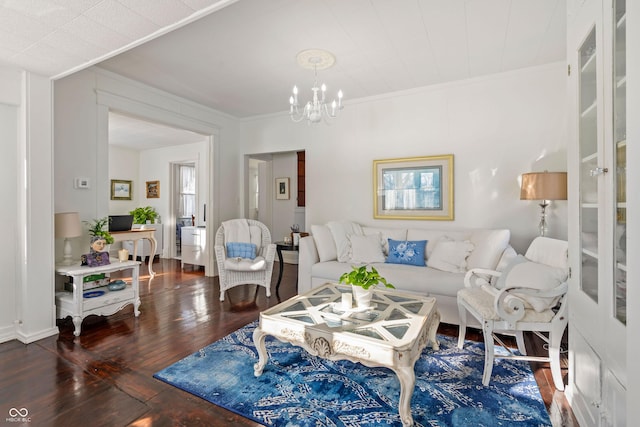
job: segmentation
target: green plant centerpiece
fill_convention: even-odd
[[[150,206],[144,207],[139,207],[129,212],[133,217],[133,222],[136,224],[146,224],[148,220],[150,223],[154,223],[157,217],[158,217],[158,213],[155,208]]]
[[[108,229],[109,217],[103,217],[105,218],[95,219],[92,222],[84,221],[87,225],[89,234],[91,237],[92,242],[96,240],[96,238],[101,238],[105,240],[106,244],[110,244],[114,243],[114,237],[109,233]],[[104,228],[107,227],[107,229]]]
[[[375,287],[382,284],[387,288],[396,288],[377,272],[377,270],[371,265],[369,270],[367,265],[363,265],[361,266],[352,266],[352,270],[341,275],[339,281],[341,283],[352,285],[352,289],[357,308],[366,308],[370,307],[371,303],[372,292],[371,288]]]

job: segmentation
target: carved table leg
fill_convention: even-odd
[[[73,316],[74,332],[75,337],[80,336],[81,332],[81,328],[82,320],[83,320],[81,316]]]
[[[259,358],[258,362],[254,364],[254,375],[257,377],[261,375],[266,364],[268,360],[268,355],[266,349],[265,340],[266,334],[258,327],[254,330],[253,337],[254,344],[258,352]]]
[[[403,427],[413,426],[413,419],[411,413],[411,401],[414,390],[415,382],[415,373],[413,367],[395,367],[393,369],[397,376],[400,382],[401,388],[399,404],[399,412]]]
[[[441,317],[439,311],[436,310],[433,314],[428,327],[428,342],[430,342],[433,350],[439,350],[439,344],[436,337],[437,331],[440,321]]]

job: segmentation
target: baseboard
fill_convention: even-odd
[[[0,343],[3,343],[17,338],[16,335],[16,331],[14,325],[9,325],[11,326],[7,326],[0,328]]]
[[[45,330],[37,331],[36,333],[28,334],[21,333],[20,331],[16,331],[15,336],[16,339],[25,344],[28,344],[39,340],[45,338],[55,335],[59,333],[58,327],[53,327]]]

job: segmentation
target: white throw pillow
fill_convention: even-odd
[[[407,240],[407,233],[406,229],[399,229],[383,228],[369,227],[363,226],[362,228],[363,234],[368,235],[374,234],[378,236],[385,256],[389,254],[388,240],[389,238],[400,241]]]
[[[366,235],[362,236],[358,235],[350,235],[351,251],[351,262],[358,263],[376,263],[385,262],[385,257],[383,253],[379,238],[377,235]]]
[[[505,270],[504,287],[525,287],[542,290],[549,290],[555,288],[567,279],[567,273],[565,269],[560,268],[534,262],[517,257]],[[514,292],[511,294],[518,296],[531,306],[536,312],[542,312],[553,307],[556,303],[559,297],[537,297]]]
[[[475,246],[474,250],[469,256],[467,260],[467,269],[480,268],[495,270],[501,256],[509,243],[510,235],[510,231],[505,229],[500,230],[477,230],[473,231],[469,239]]]
[[[474,246],[469,240],[461,241],[452,240],[444,235],[436,244],[432,253],[427,262],[427,266],[444,271],[456,273],[461,273],[466,271],[467,263],[467,258],[474,248]]]
[[[337,260],[340,262],[349,262],[351,257],[351,245],[348,235],[363,235],[362,229],[360,225],[349,221],[332,221],[327,223],[328,228],[330,229],[335,243],[337,254]]]
[[[323,225],[311,225],[311,233],[314,239],[320,262],[324,262],[336,260],[337,256],[336,246],[331,232],[327,226]]]

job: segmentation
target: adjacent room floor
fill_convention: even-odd
[[[217,279],[205,277],[202,269],[187,267],[182,272],[179,261],[163,259],[154,263],[155,278],[149,279],[146,266],[141,266],[141,316],[135,319],[131,305],[110,317],[91,316],[83,321],[81,336],[74,339],[72,321],[68,319],[57,321],[61,334],[27,345],[14,341],[0,344],[0,412],[7,414],[10,408],[27,408],[33,426],[69,426],[90,424],[96,426],[256,426],[260,425],[152,378],[154,373],[258,318],[259,312],[296,294],[297,265],[285,264],[279,295],[274,294],[278,265],[274,270],[272,298],[266,298],[264,289],[252,285],[235,288],[228,292],[225,302],[220,303]],[[539,387],[554,426],[578,426],[563,393],[555,390],[547,364],[533,363],[533,367]],[[542,352],[542,343],[534,337],[527,337],[528,349],[534,353]],[[441,324],[438,333],[457,336],[457,326]],[[470,330],[467,339],[482,340],[479,331]]]

